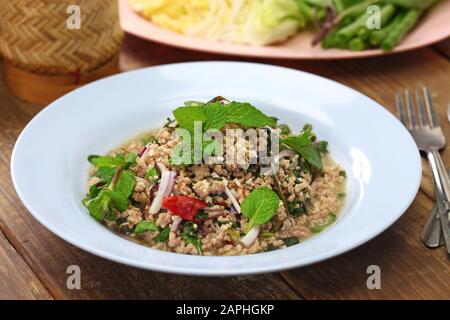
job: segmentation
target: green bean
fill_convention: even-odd
[[[436,1],[437,0],[383,0],[387,3],[391,3],[405,8],[414,9],[426,9],[432,6]]]
[[[404,16],[404,12],[400,12],[402,13],[397,14],[395,18],[386,26],[383,26],[382,29],[377,30],[373,30],[370,34],[370,39],[369,41],[371,45],[375,46],[379,46],[380,44],[392,31],[402,20]]]
[[[338,37],[335,31],[334,31],[330,33],[323,39],[322,40],[322,47],[326,49],[333,48],[339,48],[343,49],[347,48],[347,42],[344,41]]]
[[[366,42],[362,39],[358,37],[353,39],[349,42],[349,49],[353,51],[360,51],[366,48],[367,46]]]
[[[313,9],[306,3],[302,1],[297,1],[298,7],[301,14],[304,18],[304,22],[302,26],[303,27],[312,20],[313,16]]]
[[[368,13],[365,13],[362,15],[350,24],[341,29],[337,32],[337,36],[342,40],[344,41],[348,41],[355,36],[360,29],[365,25],[368,17]]]
[[[408,10],[402,20],[388,35],[381,43],[381,48],[386,51],[392,50],[406,35],[415,25],[419,19],[423,11],[421,10]]]
[[[371,16],[366,12],[351,24],[344,28],[339,31],[338,34],[343,40],[348,40],[359,34],[368,36],[369,30],[367,24],[368,18]],[[381,24],[383,25],[389,21],[394,14],[396,10],[395,6],[391,4],[386,4],[388,5],[383,6],[380,12],[380,16]],[[360,31],[365,30],[366,31]]]

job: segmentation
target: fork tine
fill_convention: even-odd
[[[424,86],[423,89],[422,87],[425,103],[431,127],[437,127],[439,126],[439,122],[431,96],[430,92],[428,88]]]
[[[398,92],[397,92],[395,97],[396,101],[397,116],[402,123],[405,127],[408,127],[407,118],[405,114],[402,93]]]
[[[406,107],[409,123],[409,129],[413,129],[413,128],[417,127],[417,122],[415,112],[413,106],[414,103],[413,100],[411,93],[410,94],[409,90],[405,90],[404,95],[405,95]]]
[[[415,92],[415,95],[418,112],[419,122],[419,126],[422,128],[428,125],[427,117],[425,111],[423,104],[423,101],[419,90],[418,88]]]

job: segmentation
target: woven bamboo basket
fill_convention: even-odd
[[[6,62],[5,67],[7,80],[13,93],[26,100],[41,103],[48,103],[63,94],[93,80],[118,72],[118,55],[123,37],[123,33],[120,26],[117,1],[113,0],[1,0],[0,5],[0,11],[2,15],[0,22],[0,50]],[[80,8],[80,28],[69,29],[67,23],[73,12],[67,10],[74,3]]]

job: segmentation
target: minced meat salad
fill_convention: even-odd
[[[89,180],[89,191],[83,202],[91,216],[113,230],[156,249],[185,254],[217,256],[250,254],[279,249],[294,245],[310,236],[323,230],[334,222],[345,198],[346,173],[328,157],[327,142],[318,140],[310,125],[305,125],[302,131],[294,133],[287,125],[279,124],[277,119],[266,115],[249,103],[231,102],[219,96],[206,103],[188,102],[173,111],[174,119],[168,119],[162,128],[140,136],[105,156],[91,155],[88,159],[92,165]],[[193,144],[178,135],[178,128],[194,134],[194,121],[201,124],[201,133],[210,130],[224,134],[223,144],[228,146],[220,156],[213,152],[200,163],[190,156],[182,163],[175,156],[180,145]],[[271,170],[261,171],[263,164],[251,160],[258,159],[259,151],[265,148],[272,152],[271,145],[275,136],[278,142],[278,152],[272,156]],[[264,132],[254,140],[242,138],[231,138],[226,134],[230,128]],[[241,163],[225,161],[231,153],[239,150],[247,150]],[[201,142],[200,153],[208,149],[208,142]],[[194,147],[182,150],[199,149]]]

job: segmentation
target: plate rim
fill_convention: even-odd
[[[11,158],[10,172],[14,188],[20,199],[29,213],[46,228],[63,240],[83,250],[108,260],[143,269],[167,273],[200,276],[232,276],[258,274],[264,273],[275,272],[303,267],[330,259],[352,250],[375,238],[386,230],[391,226],[404,214],[416,197],[419,190],[422,174],[422,165],[419,150],[415,150],[416,158],[411,160],[416,162],[417,165],[415,175],[416,184],[413,194],[401,210],[390,218],[388,223],[375,232],[371,232],[369,236],[361,237],[361,239],[332,252],[325,253],[321,256],[317,257],[306,262],[300,263],[293,259],[284,264],[280,264],[274,267],[261,266],[257,268],[240,270],[234,269],[230,271],[221,268],[219,273],[214,269],[203,270],[199,271],[193,268],[188,268],[181,266],[176,266],[148,265],[143,262],[125,258],[87,246],[71,237],[65,236],[63,232],[56,228],[41,215],[33,209],[33,206],[24,195],[17,179],[16,161],[18,150],[26,133],[30,129],[34,122],[37,122],[42,115],[57,107],[59,108],[58,103],[65,95],[44,108],[34,116],[24,128],[17,139],[14,146]],[[130,71],[104,78],[92,83],[97,83],[112,78],[126,76],[130,73],[145,72],[150,69],[155,69],[188,65],[203,64],[248,64],[264,68],[275,68],[290,72],[294,72],[318,78],[322,80],[331,82],[335,85],[342,87],[370,100],[378,110],[394,118],[396,118],[380,104],[371,98],[360,92],[337,81],[315,74],[300,70],[284,67],[251,62],[229,61],[202,61],[200,62],[189,62],[173,63],[148,67]],[[228,260],[235,259],[237,256],[212,256],[208,257],[198,256],[190,256],[200,260],[204,258],[219,260]],[[412,138],[408,133],[408,139],[414,143]],[[84,90],[80,88],[66,95],[67,96],[78,90]],[[398,122],[406,133],[408,131]],[[165,252],[170,254],[181,255],[177,253]],[[251,255],[239,256],[240,257],[251,257]]]

